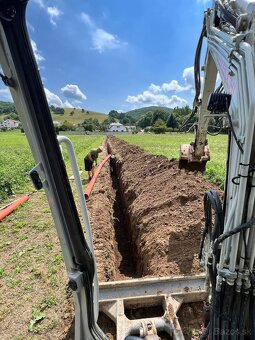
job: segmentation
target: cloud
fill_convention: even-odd
[[[69,108],[74,108],[74,107],[67,99],[63,104],[64,107]]]
[[[36,44],[34,40],[31,39],[31,43],[32,47],[35,57],[37,64],[38,64],[43,61],[46,59],[41,55],[41,54],[38,49]]]
[[[33,0],[33,2],[35,2],[39,7],[44,8],[45,8],[45,5],[43,0]]]
[[[183,77],[183,84],[181,84],[176,80],[172,80],[168,83],[163,83],[159,85],[151,83],[148,89],[144,91],[140,94],[133,96],[129,95],[126,100],[129,103],[141,105],[155,105],[171,107],[180,106],[184,106],[188,104],[187,100],[178,96],[174,94],[170,96],[165,93],[170,92],[178,93],[186,91],[194,91],[194,67],[188,67],[183,70],[182,79]]]
[[[13,101],[9,88],[3,88],[1,89],[0,90],[0,100],[3,101],[13,102]]]
[[[87,98],[85,94],[81,91],[77,85],[67,84],[67,85],[61,88],[61,91],[66,98],[68,98],[80,101],[82,100],[86,100]]]
[[[52,105],[58,107],[63,107],[63,103],[61,99],[55,94],[50,91],[46,88],[44,88],[47,99],[49,105]]]
[[[56,6],[46,6],[44,0],[33,0],[40,8],[45,10],[48,15],[50,19],[51,24],[54,26],[58,25],[57,24],[56,20],[63,14]]]
[[[126,42],[122,42],[118,37],[97,26],[95,22],[90,18],[88,14],[83,12],[81,15],[81,18],[84,24],[88,27],[90,36],[91,36],[93,48],[99,52],[100,53],[104,52],[106,49],[111,50],[121,48],[128,44]]]
[[[92,19],[91,19],[87,13],[83,12],[82,11],[81,17],[82,21],[88,26],[91,28],[96,28],[95,24]]]
[[[63,13],[56,7],[47,7],[47,12],[50,18],[50,21],[52,25],[56,26],[56,19],[58,19]]]
[[[186,100],[175,95],[173,95],[170,97],[164,94],[156,94],[149,91],[145,91],[141,94],[136,95],[138,96],[128,96],[126,100],[128,103],[142,105],[151,106],[149,105],[163,106],[170,107],[183,106],[187,105],[187,101]]]
[[[211,1],[212,0],[197,0],[198,3],[202,3],[205,4]]]
[[[158,85],[156,85],[152,83],[149,87],[149,90],[154,93],[158,93],[161,92],[161,87]]]

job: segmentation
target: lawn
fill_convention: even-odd
[[[33,190],[31,182],[29,178],[29,172],[34,166],[34,161],[26,138],[23,133],[15,131],[16,132],[0,132],[0,143],[1,147],[0,152],[0,202],[5,199],[11,194],[18,194],[27,192]],[[101,144],[104,139],[104,135],[98,135],[92,136],[88,135],[68,136],[72,141],[74,146],[79,167],[82,171],[83,167],[84,169],[83,162],[84,157],[91,148],[95,148]],[[67,153],[63,145],[63,150],[64,158],[67,163],[68,172],[70,172],[70,165],[68,159]]]

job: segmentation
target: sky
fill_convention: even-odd
[[[105,113],[114,110],[121,112],[152,105],[171,107],[192,105],[194,94],[194,85],[193,66],[196,47],[201,30],[204,12],[211,4],[211,0],[90,0],[29,0],[26,17],[31,43],[40,72],[49,105],[63,107],[80,108]],[[0,84],[0,100],[7,101],[12,100],[8,90]]]

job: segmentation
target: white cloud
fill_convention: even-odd
[[[43,0],[33,0],[39,7],[44,8],[45,8],[45,5]]]
[[[45,10],[48,15],[50,19],[51,24],[54,26],[56,26],[57,22],[56,21],[63,13],[55,6],[46,6],[44,0],[33,0],[40,8]]]
[[[187,105],[187,101],[186,100],[175,95],[173,95],[170,97],[164,94],[155,94],[149,91],[145,91],[141,94],[136,95],[138,96],[128,96],[126,100],[128,103],[135,104],[150,106],[150,105],[163,106],[170,107],[183,106]]]
[[[185,84],[185,86],[189,88],[190,89],[194,89],[194,67],[192,66],[193,67],[186,68],[184,69],[183,74],[183,76],[182,74]]]
[[[46,88],[44,88],[47,99],[49,105],[53,105],[57,107],[63,107],[63,103],[61,99],[55,94],[51,92]]]
[[[88,14],[83,12],[81,15],[81,18],[84,24],[89,28],[89,32],[92,40],[92,44],[94,49],[101,53],[108,49],[109,50],[121,48],[127,44],[126,42],[122,42],[118,37],[97,26],[95,22],[90,18]]]
[[[198,3],[202,3],[205,4],[211,1],[212,0],[197,0]]]
[[[41,61],[44,61],[45,59],[41,54],[38,49],[36,44],[34,40],[31,39],[31,42],[32,48],[38,65]]]
[[[13,102],[13,101],[9,88],[3,88],[1,89],[0,90],[0,100],[3,101]]]
[[[56,7],[47,7],[47,12],[50,18],[50,21],[52,25],[56,26],[56,19],[58,19],[63,13]]]
[[[89,16],[87,13],[83,12],[81,15],[81,18],[83,22],[87,25],[92,28],[95,28],[95,25],[93,21]]]
[[[158,85],[156,85],[152,83],[149,87],[149,90],[154,93],[158,93],[161,92],[161,87]]]
[[[73,99],[80,101],[82,100],[86,100],[87,98],[85,94],[79,89],[78,85],[68,84],[62,88],[61,87],[61,91],[65,97]]]
[[[111,34],[102,29],[98,28],[92,34],[92,40],[94,48],[100,52],[101,53],[107,49],[115,49],[119,48],[124,44],[115,36],[114,36]]]
[[[74,107],[67,99],[63,104],[64,107],[69,108],[73,108]]]

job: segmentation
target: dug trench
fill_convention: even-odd
[[[176,275],[190,275],[200,273],[198,258],[201,234],[204,222],[203,211],[203,198],[205,191],[216,187],[204,179],[201,173],[189,172],[178,167],[178,161],[159,156],[148,154],[138,147],[127,143],[115,137],[108,137],[105,146],[105,151],[114,155],[109,164],[102,169],[87,205],[88,207],[96,258],[99,281],[127,280],[142,277],[158,277]],[[201,320],[202,308],[201,304],[189,304],[181,307],[178,313],[179,320],[185,335],[185,339],[195,339],[201,326]],[[110,338],[114,339],[114,325],[101,314],[99,322]],[[111,330],[107,329],[106,325],[111,326]]]

